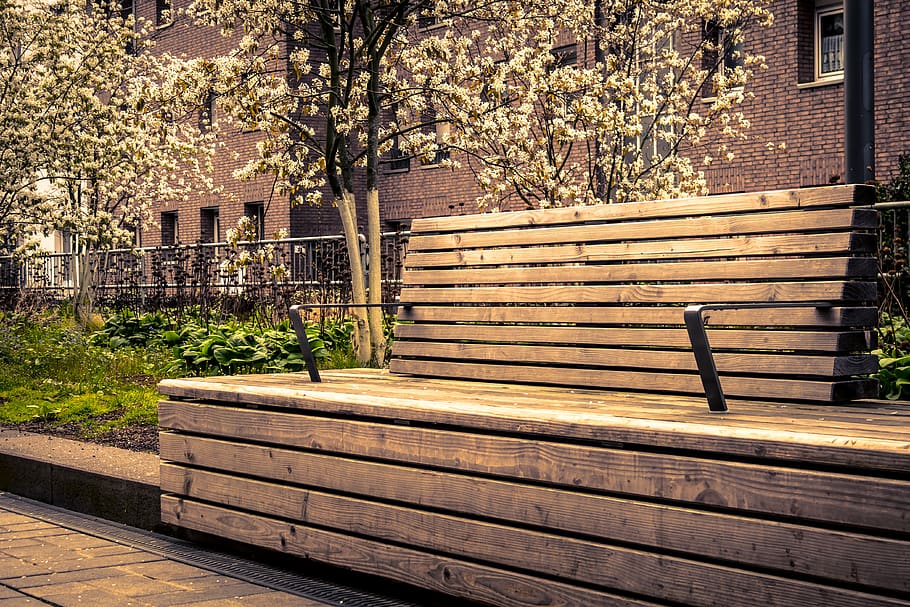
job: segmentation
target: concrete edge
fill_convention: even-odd
[[[164,531],[160,518],[159,459],[156,454],[142,453],[66,439],[0,428],[0,489],[41,502],[146,530]]]

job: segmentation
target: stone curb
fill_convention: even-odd
[[[161,531],[163,527],[160,521],[159,459],[156,454],[142,453],[10,429],[0,429],[0,490],[64,508],[143,529]]]

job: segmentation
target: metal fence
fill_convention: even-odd
[[[102,306],[147,309],[188,305],[203,305],[230,300],[251,303],[272,299],[280,305],[286,300],[298,303],[350,303],[350,264],[343,236],[332,236],[238,243],[235,247],[226,243],[205,243],[149,248],[113,250],[94,254],[90,260],[97,303]],[[67,253],[52,253],[20,258],[0,257],[0,291],[4,308],[11,306],[25,297],[39,297],[46,301],[62,301],[71,296],[79,286],[80,257]],[[407,231],[382,234],[382,280],[384,301],[393,301],[400,289],[401,268],[408,236]],[[364,252],[363,267],[368,271],[366,240],[361,237]]]

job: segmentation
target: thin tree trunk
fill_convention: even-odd
[[[365,304],[367,301],[360,243],[356,220],[356,200],[353,192],[345,189],[342,199],[337,202],[350,261],[353,305],[352,314],[354,321],[354,333],[353,338],[354,352],[359,364],[366,366],[370,364],[373,356],[367,308],[355,304]]]
[[[379,191],[374,188],[367,190],[367,233],[369,256],[369,304],[381,304],[382,296],[381,280],[382,276],[381,257],[381,237]],[[377,367],[381,367],[384,363],[386,347],[383,325],[383,310],[379,307],[369,307],[368,312],[373,362]]]

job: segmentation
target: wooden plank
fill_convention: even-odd
[[[421,357],[475,361],[508,360],[514,363],[555,364],[561,366],[595,366],[613,368],[632,368],[656,370],[698,371],[692,351],[681,351],[650,349],[646,350],[580,347],[574,344],[562,346],[532,346],[528,345],[407,341],[399,341],[395,345],[395,357]],[[843,356],[803,356],[790,353],[770,354],[717,352],[714,357],[718,371],[722,374],[731,372],[757,374],[841,377],[864,374],[875,374],[878,370],[878,358],[873,355]]]
[[[902,574],[908,566],[906,541],[773,521],[634,500],[546,488],[533,485],[312,454],[301,454],[293,461],[279,454],[282,463],[294,469],[293,480],[304,480],[308,486],[443,511],[600,538],[642,546],[653,546],[698,557],[743,563],[794,574],[833,578],[876,587],[906,590],[909,578]],[[162,467],[163,490],[200,497],[200,475],[214,474],[166,464]],[[236,489],[223,498],[226,503],[252,509],[249,493]],[[291,518],[307,515],[301,507]],[[290,492],[290,484],[280,485]]]
[[[450,434],[428,430],[402,435],[393,427],[383,426],[386,436],[402,436],[399,443],[389,438],[375,442],[346,441],[346,451],[362,449],[373,457],[424,466],[437,466],[461,471],[514,479],[526,479],[558,486],[685,503],[734,508],[747,506],[751,512],[769,515],[905,533],[910,529],[910,514],[906,507],[910,483],[897,480],[696,458],[559,444],[468,434],[453,441]],[[160,437],[161,460],[175,462],[285,482],[311,484],[306,459],[301,453],[268,447],[164,433]],[[414,437],[436,441],[438,447],[414,441]]]
[[[812,188],[702,197],[674,200],[651,201],[586,207],[569,207],[557,209],[534,210],[504,213],[475,214],[462,216],[415,219],[412,224],[412,233],[444,231],[456,231],[517,226],[551,225],[579,221],[614,221],[637,220],[660,217],[689,217],[737,212],[763,212],[774,209],[804,209],[812,207],[830,207],[874,204],[875,200],[874,187],[855,185],[819,188]]]
[[[752,402],[723,416],[707,412],[704,398],[674,396],[670,399],[656,394],[638,394],[530,386],[438,380],[392,375],[408,381],[398,384],[388,382],[382,386],[353,379],[343,385],[322,384],[329,392],[306,391],[309,398],[335,412],[330,403],[336,399],[351,411],[393,421],[406,420],[410,423],[451,423],[483,431],[498,430],[510,433],[530,433],[528,437],[604,441],[609,444],[662,446],[651,437],[665,434],[674,438],[671,446],[691,450],[705,449],[702,443],[721,440],[708,451],[774,459],[776,451],[786,444],[787,454],[778,454],[776,459],[813,461],[832,466],[845,463],[850,470],[871,467],[868,461],[845,459],[843,451],[874,454],[890,464],[886,469],[893,469],[910,450],[909,418],[892,408],[874,409],[812,404]],[[640,425],[647,440],[617,441],[607,437]],[[286,402],[261,402],[300,415],[307,410],[291,394]],[[402,412],[401,405],[412,400],[413,407]],[[360,404],[354,398],[361,394],[370,395]],[[273,390],[288,394],[284,386],[275,385]],[[540,424],[547,417],[554,419],[553,424]],[[159,409],[164,410],[173,403],[162,402]],[[688,436],[692,444],[679,443]]]
[[[405,359],[398,358],[390,361],[390,371],[396,373],[469,380],[571,386],[617,390],[676,392],[694,394],[704,394],[700,377],[694,374],[658,373],[643,371],[561,368],[550,365],[528,366]],[[756,377],[725,376],[720,379],[725,395],[749,398],[801,400],[823,402],[838,402],[860,398],[870,398],[878,395],[878,383],[874,380],[846,380],[834,382]]]
[[[568,538],[546,531],[529,530],[344,496],[166,465],[162,470],[162,490],[175,491],[193,499],[282,518],[431,551],[554,576],[662,599],[702,603],[714,600],[729,606],[760,594],[770,582],[795,602],[815,600],[819,587],[796,581],[784,581],[767,575],[704,564],[696,560],[614,545]],[[794,526],[783,540],[789,544],[806,542],[804,538],[793,543],[793,535],[821,536],[828,541],[818,545],[816,555],[804,555],[800,545],[797,557],[814,576],[831,578],[827,570],[839,572],[834,581],[865,584],[880,579],[889,590],[906,590],[910,544]],[[780,559],[764,555],[767,532],[758,527],[750,563],[773,570],[768,561],[777,563]],[[856,547],[891,575],[869,571],[870,563],[862,562],[862,573],[843,567],[844,558],[856,564]],[[703,586],[692,592],[687,580],[712,578],[722,590]],[[725,516],[726,533],[737,533],[737,517]],[[791,558],[779,561],[791,573],[796,569]],[[694,521],[681,517],[681,531]],[[732,567],[742,567],[741,560],[733,559]],[[781,531],[770,522],[771,534]]]
[[[627,243],[587,244],[477,250],[408,253],[404,261],[405,271],[426,267],[453,267],[499,265],[544,264],[599,262],[644,261],[700,258],[704,259],[736,257],[865,254],[874,253],[878,238],[871,234],[847,233],[828,234],[769,236],[750,236],[662,241],[662,246],[658,251],[652,243],[631,242]]]
[[[803,279],[807,280],[857,278],[874,279],[878,270],[878,261],[872,258],[824,258],[820,259],[776,259],[730,263],[725,261],[668,263],[649,263],[575,266],[453,269],[433,270],[412,270],[404,274],[402,283],[408,286],[561,283],[599,283],[657,281],[670,282],[677,281],[768,280],[772,279],[785,280]]]
[[[270,549],[425,588],[458,597],[501,607],[524,607],[544,605],[584,605],[594,607],[657,607],[654,603],[615,596],[588,589],[477,564],[323,530],[303,527],[298,525],[170,497],[162,496],[162,522]]]
[[[401,292],[401,301],[432,304],[481,303],[537,303],[543,301],[558,303],[695,303],[804,302],[824,301],[834,303],[865,302],[876,300],[878,286],[872,282],[850,282],[830,281],[825,282],[731,283],[704,283],[682,285],[670,284],[644,284],[589,286],[556,286],[437,288],[404,287]]]
[[[442,250],[460,250],[476,248],[565,244],[646,240],[659,251],[661,239],[729,236],[836,231],[845,231],[853,229],[877,229],[880,224],[878,212],[870,209],[845,209],[807,211],[801,210],[778,213],[770,212],[754,214],[655,220],[592,224],[579,222],[558,227],[526,227],[522,229],[501,229],[486,231],[471,229],[448,234],[428,234],[412,233],[408,243],[408,252]]]
[[[763,416],[742,413],[717,420],[717,416],[706,414],[703,402],[697,411],[668,410],[644,404],[633,412],[622,411],[619,402],[608,408],[614,415],[606,420],[617,419],[630,423],[636,419],[621,419],[618,415],[637,415],[646,422],[657,421],[672,422],[682,416],[690,422],[677,422],[670,427],[680,434],[690,428],[696,439],[708,440],[730,435],[729,443],[736,443],[737,432],[750,431],[748,438],[740,438],[741,442],[752,444],[759,443],[755,453],[745,454],[752,458],[769,450],[776,444],[789,442],[801,447],[812,447],[814,458],[802,457],[805,466],[812,461],[830,466],[843,463],[838,451],[863,449],[895,454],[909,449],[906,422],[901,422],[900,431],[881,429],[882,419],[871,419],[867,425],[855,416],[839,415],[826,406],[823,419],[778,408]],[[287,413],[271,412],[268,418],[269,428],[240,434],[232,428],[252,426],[260,427],[264,422],[255,411],[228,407],[164,401],[159,406],[162,427],[182,431],[218,436],[243,436],[258,442],[278,442],[304,448],[318,448],[326,443],[318,437],[343,435],[351,420],[338,421],[309,416],[298,412]],[[471,399],[462,392],[442,392],[432,397],[452,403],[453,408],[460,408]],[[511,407],[526,409],[529,400],[513,393],[507,396]],[[589,410],[575,408],[575,424],[591,423]],[[526,434],[527,439],[553,441],[559,438],[538,434]],[[572,403],[559,403],[558,411],[565,413]],[[408,392],[383,393],[405,399]],[[623,448],[634,449],[636,445],[624,443]],[[698,445],[689,445],[687,451],[694,451]],[[847,465],[848,472],[854,472],[856,467]],[[791,453],[789,459],[801,458],[795,453]],[[395,423],[397,418],[389,418],[386,423]],[[766,457],[766,463],[778,464]],[[666,423],[654,431],[667,428]],[[489,431],[489,427],[482,427],[480,431]],[[421,391],[422,398],[430,396]],[[608,443],[618,448],[619,443]]]
[[[819,406],[731,400],[732,414],[720,416],[708,412],[703,397],[556,388],[542,386],[518,388],[511,384],[463,382],[390,375],[387,371],[362,369],[323,372],[324,384],[310,384],[305,373],[170,380],[162,380],[158,390],[171,397],[284,408],[290,410],[385,418],[416,423],[432,423],[503,432],[669,448],[710,450],[716,454],[819,462],[834,466],[843,465],[859,470],[910,471],[910,413],[906,406],[889,401],[870,401],[848,406]],[[822,420],[837,415],[854,414],[860,423],[867,418],[870,425],[894,428],[898,436],[866,437],[860,424],[854,429],[827,435]],[[804,418],[786,430],[763,428],[752,423],[742,428],[734,423],[740,412],[758,410],[783,419],[800,412]],[[649,417],[649,409],[676,414],[672,420]],[[395,386],[407,391],[407,398],[388,390]],[[444,385],[445,397],[439,397],[439,387]]]
[[[691,342],[683,328],[653,328],[583,327],[513,325],[502,326],[464,325],[398,324],[395,328],[396,339],[403,340],[412,339],[446,341],[462,341],[609,346],[646,346],[658,348],[681,348],[691,353]],[[843,352],[869,349],[869,335],[862,331],[795,331],[728,329],[711,329],[708,333],[713,348],[718,350],[729,349],[774,350],[785,349],[809,351]],[[392,345],[394,357],[403,347],[403,342]]]
[[[424,306],[399,307],[397,320],[410,322],[525,323],[569,323],[611,325],[650,324],[655,325],[683,325],[682,309],[677,307],[655,306],[566,306],[559,307],[538,305],[516,306]],[[862,308],[847,308],[839,307],[824,309],[809,307],[776,308],[757,310],[734,310],[712,311],[710,315],[710,326],[744,326],[841,327],[873,327],[877,322],[877,308],[871,306]]]

